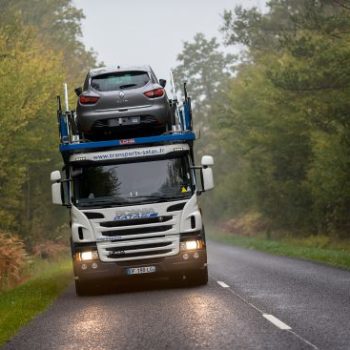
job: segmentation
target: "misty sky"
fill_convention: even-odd
[[[232,9],[239,4],[247,7],[256,6],[262,6],[264,0],[139,0],[73,0],[74,4],[85,12],[86,19],[83,23],[83,41],[88,48],[93,48],[98,54],[98,58],[108,65],[134,65],[151,64],[159,78],[168,78],[170,69],[176,66],[176,55],[181,52],[184,41],[190,41],[196,33],[203,32],[209,37],[216,36],[221,40],[219,28],[222,24],[221,16],[224,9]]]

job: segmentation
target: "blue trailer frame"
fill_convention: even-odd
[[[68,160],[70,154],[79,152],[106,149],[137,146],[144,145],[149,145],[163,143],[177,143],[184,142],[189,143],[192,149],[193,141],[196,141],[196,136],[192,129],[192,119],[191,100],[187,95],[186,84],[185,86],[185,98],[181,106],[177,106],[176,111],[178,123],[176,126],[176,131],[169,132],[161,135],[140,137],[125,139],[116,139],[101,141],[89,141],[79,140],[79,137],[74,137],[73,132],[76,129],[70,124],[74,123],[74,111],[63,112],[61,108],[60,99],[58,97],[59,107],[57,112],[59,135],[60,140],[59,151],[61,152],[64,162]]]

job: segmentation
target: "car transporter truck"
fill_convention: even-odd
[[[159,135],[120,139],[88,141],[81,138],[74,122],[75,112],[68,110],[68,96],[66,91],[66,111],[63,112],[59,96],[57,115],[58,119],[60,143],[59,148],[63,159],[64,165],[61,171],[55,170],[51,174],[53,204],[66,206],[70,211],[71,247],[74,271],[75,286],[77,295],[84,295],[95,285],[110,283],[121,285],[135,279],[154,277],[174,279],[181,283],[196,285],[206,284],[208,280],[206,242],[202,214],[198,204],[198,195],[214,187],[212,168],[213,160],[212,156],[202,156],[200,167],[194,164],[193,144],[196,138],[192,128],[191,102],[185,87],[185,97],[181,104],[174,100],[176,116],[172,131]]]

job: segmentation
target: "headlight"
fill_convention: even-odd
[[[201,240],[188,240],[190,241],[185,241],[180,243],[180,249],[183,251],[192,250],[201,249],[203,246],[203,241]]]
[[[197,249],[197,241],[186,241],[185,244],[186,250],[193,250]]]
[[[79,253],[80,261],[98,260],[98,252],[96,251],[86,251]]]

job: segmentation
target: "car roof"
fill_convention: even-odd
[[[121,66],[115,65],[117,66],[112,66],[96,68],[89,71],[89,75],[92,77],[103,74],[113,73],[115,72],[134,71],[145,71],[151,73],[152,71],[151,67],[149,65],[139,66]]]

